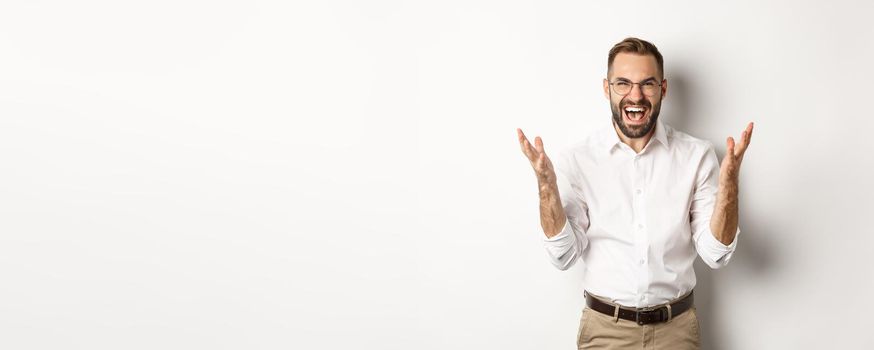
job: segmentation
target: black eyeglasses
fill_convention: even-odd
[[[608,84],[613,87],[613,90],[616,94],[624,96],[630,93],[634,85],[640,85],[640,88],[643,94],[647,96],[652,96],[659,92],[662,85],[662,83],[659,83],[654,80],[648,80],[643,82],[637,83],[633,83],[629,81],[621,80]]]

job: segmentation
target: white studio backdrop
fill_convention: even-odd
[[[515,139],[515,127],[542,138],[552,155],[609,121],[609,106],[600,89],[609,48],[627,35],[653,41],[664,54],[669,90],[661,115],[665,123],[715,144],[721,157],[726,136],[738,137],[749,120],[757,127],[742,169],[739,249],[728,268],[712,271],[699,261],[696,297],[706,349],[872,349],[869,295],[874,287],[870,220],[874,158],[868,150],[873,130],[869,83],[874,77],[874,30],[868,23],[874,7],[864,2],[587,2],[583,1],[333,2],[228,1],[86,2],[35,1],[0,4],[0,348],[9,349],[573,349],[583,301],[580,265],[564,272],[551,267],[542,248],[535,178]]]

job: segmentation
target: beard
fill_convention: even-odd
[[[627,138],[641,138],[648,134],[654,127],[657,121],[660,111],[660,107],[661,101],[657,102],[654,106],[646,99],[632,103],[623,99],[616,105],[611,104],[612,115],[613,121]],[[648,121],[644,125],[634,126],[626,124],[622,114],[626,105],[641,106],[646,107],[650,114]]]

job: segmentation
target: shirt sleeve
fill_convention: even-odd
[[[579,183],[579,175],[574,171],[577,167],[572,167],[565,154],[557,158],[555,164],[557,184],[562,205],[567,218],[562,230],[556,235],[550,238],[544,238],[543,242],[550,260],[553,265],[560,270],[566,270],[572,266],[581,255],[588,244],[585,232],[589,225],[589,221],[586,203],[582,199]]]
[[[710,228],[711,218],[717,195],[718,187],[719,163],[712,145],[708,143],[707,149],[697,171],[696,186],[691,206],[691,227],[693,238],[698,254],[707,265],[714,269],[726,266],[730,260],[735,250],[739,238],[740,228],[738,227],[734,240],[727,246],[716,239]]]

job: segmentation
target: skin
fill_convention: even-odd
[[[645,123],[656,120],[661,105],[661,101],[666,97],[668,84],[666,80],[662,78],[662,74],[658,69],[657,61],[650,55],[640,55],[625,53],[619,53],[614,59],[613,63],[608,72],[608,78],[603,80],[604,95],[610,102],[612,112],[621,114],[626,105],[638,106],[643,105],[648,107],[641,122]],[[635,85],[627,95],[623,96],[612,92],[609,83],[622,79],[637,83],[649,80],[654,80],[662,83],[659,93],[649,96],[644,95],[639,85]],[[614,127],[622,142],[630,146],[636,153],[640,153],[654,133],[654,127],[641,137],[630,137],[622,132],[614,119]],[[642,127],[627,122],[622,118],[627,128],[638,128]],[[650,126],[654,125],[653,121]]]
[[[608,71],[608,78],[603,81],[604,95],[610,101],[611,109],[621,111],[622,105],[647,105],[646,114],[639,123],[629,122],[626,126],[636,128],[652,119],[656,121],[661,102],[667,94],[667,81],[663,77],[653,56],[621,53],[616,56],[612,65]],[[732,136],[726,139],[726,153],[721,163],[717,199],[711,219],[710,227],[715,238],[725,245],[729,245],[734,241],[738,224],[738,182],[741,163],[751,140],[753,129],[753,123],[749,123],[741,135],[740,142],[736,144]],[[517,129],[517,136],[523,153],[528,159],[535,173],[539,187],[541,225],[545,235],[550,238],[558,234],[566,221],[566,216],[562,207],[553,166],[545,151],[542,140],[538,135],[532,145],[521,129]],[[652,96],[644,96],[639,85],[635,85],[629,95],[621,96],[613,93],[609,83],[619,78],[624,78],[636,83],[653,78],[662,82],[661,90]],[[614,128],[621,141],[638,153],[642,151],[655,132],[655,127],[640,137],[628,137],[620,129],[614,120]]]

